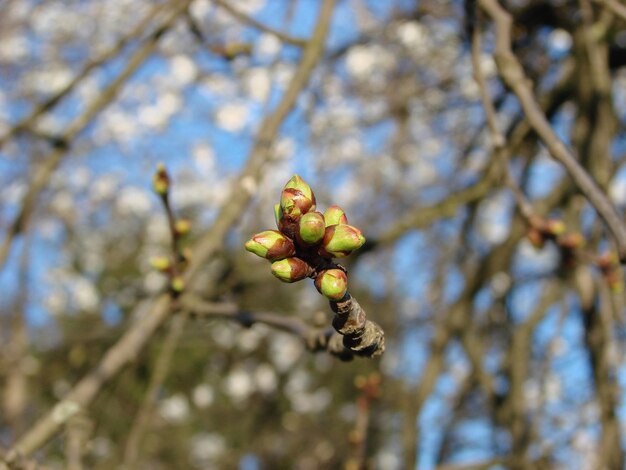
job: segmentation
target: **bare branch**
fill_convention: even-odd
[[[512,19],[510,14],[500,6],[497,0],[480,0],[480,5],[495,22],[496,30],[496,43],[495,60],[502,79],[518,98],[520,104],[528,119],[530,124],[546,146],[552,156],[563,165],[579,188],[603,219],[615,238],[621,260],[626,263],[626,225],[613,205],[563,142],[556,134],[542,111],[535,98],[528,80],[520,63],[513,53],[511,47],[511,35]]]

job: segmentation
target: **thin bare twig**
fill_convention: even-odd
[[[243,13],[231,5],[231,3],[224,0],[214,0],[214,2],[238,20],[262,31],[273,35],[284,43],[299,47],[305,47],[307,43],[307,39],[296,38],[285,33],[270,27]]]

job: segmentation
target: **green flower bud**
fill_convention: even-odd
[[[168,193],[170,184],[170,179],[164,164],[160,162],[157,166],[157,170],[153,176],[152,182],[153,184],[153,190],[158,194],[162,196],[166,195]]]
[[[293,221],[297,220],[301,215],[316,209],[316,203],[314,194],[309,185],[298,175],[294,175],[287,183],[283,189],[281,196],[280,206],[284,216]]]
[[[325,232],[325,225],[324,216],[319,212],[308,212],[301,217],[299,223],[299,239],[303,241],[305,244],[312,245],[319,243],[323,239]]]
[[[329,269],[321,272],[317,277],[315,281],[315,286],[320,293],[329,299],[335,301],[341,300],[346,295],[348,282],[346,273],[339,269]]]
[[[185,287],[185,283],[182,277],[181,276],[177,276],[171,280],[170,286],[173,292],[177,294],[179,294],[183,291]]]
[[[552,236],[556,236],[563,235],[566,231],[566,227],[565,223],[561,220],[557,219],[550,219],[545,222],[544,226],[544,230],[547,235]]]
[[[307,277],[310,273],[311,269],[307,263],[298,258],[291,257],[279,261],[273,262],[271,266],[272,274],[282,281],[284,282],[291,283],[299,281]]]
[[[268,230],[255,235],[245,243],[245,249],[261,257],[271,261],[275,261],[295,255],[295,247],[292,241],[280,232],[275,230]]]
[[[358,228],[346,224],[344,225],[333,225],[326,228],[323,240],[323,246],[320,250],[321,256],[333,257],[337,258],[347,256],[353,251],[361,247],[365,242],[365,238]]]
[[[335,225],[340,224],[347,224],[348,222],[347,216],[346,216],[344,211],[337,205],[333,205],[327,208],[324,213],[324,217],[326,225],[327,226]]]
[[[171,265],[171,261],[169,257],[163,256],[155,256],[150,259],[150,263],[153,269],[165,273],[170,271]]]
[[[174,226],[175,231],[178,236],[183,236],[188,235],[191,229],[191,222],[187,219],[180,219],[175,222],[175,228]]]

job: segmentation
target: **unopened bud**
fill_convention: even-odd
[[[346,295],[348,282],[347,276],[344,271],[337,269],[329,269],[321,272],[315,279],[315,286],[320,293],[329,299],[335,301],[339,301]]]
[[[348,222],[347,216],[346,216],[344,211],[337,205],[333,205],[329,207],[324,213],[324,217],[326,226],[341,224],[347,224]]]
[[[295,247],[292,241],[280,232],[275,230],[268,230],[255,235],[245,243],[245,249],[261,257],[271,261],[275,261],[295,255]]]
[[[171,281],[170,286],[173,292],[179,294],[184,290],[185,284],[183,278],[180,276],[176,276],[178,277],[174,277]]]
[[[297,220],[298,217],[312,210],[315,210],[316,203],[314,194],[309,185],[298,175],[294,175],[287,183],[284,187],[281,196],[280,206],[284,215],[293,220]]]
[[[191,224],[189,220],[185,219],[180,219],[175,222],[175,230],[176,234],[180,236],[184,236],[188,234],[190,232],[191,228]]]
[[[152,180],[153,186],[153,190],[158,194],[162,196],[166,195],[169,191],[170,179],[166,169],[163,163],[158,163],[157,170],[154,175]]]
[[[346,224],[344,225],[334,225],[326,228],[323,240],[323,246],[320,250],[320,254],[324,256],[328,256],[337,258],[347,256],[353,251],[361,247],[365,242],[365,238],[362,233],[358,228]]]
[[[319,212],[309,212],[302,216],[299,222],[299,237],[306,245],[314,245],[322,241],[325,233],[325,225],[324,216]]]
[[[562,235],[566,232],[566,227],[565,223],[561,220],[557,219],[550,219],[545,222],[544,227],[544,231],[547,235],[556,237]]]
[[[617,265],[605,272],[605,277],[608,285],[610,289],[613,293],[619,294],[624,291],[624,278],[623,274],[619,265]]]
[[[169,258],[165,256],[155,256],[150,259],[150,263],[153,269],[157,270],[161,272],[168,272],[171,267],[171,262]]]
[[[272,274],[283,282],[291,283],[299,281],[307,277],[311,271],[311,269],[307,263],[298,258],[290,257],[272,263],[271,268]]]
[[[567,233],[560,236],[557,239],[558,244],[562,247],[571,250],[581,248],[585,245],[585,239],[581,233],[577,232],[573,232],[571,233]]]

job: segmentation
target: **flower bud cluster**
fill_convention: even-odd
[[[284,282],[296,282],[308,277],[314,278],[316,287],[321,294],[334,301],[340,301],[347,293],[347,276],[344,270],[332,263],[332,258],[344,257],[364,245],[365,239],[360,230],[350,225],[343,210],[337,205],[330,206],[324,213],[317,211],[315,195],[309,185],[298,175],[294,175],[283,188],[279,204],[274,205],[274,214],[278,230],[267,230],[255,235],[245,243],[246,250],[270,261],[272,274]]]
[[[530,223],[530,227],[527,233],[527,238],[534,247],[540,249],[544,246],[546,241],[551,240],[555,242],[562,249],[571,251],[579,248],[583,248],[585,244],[585,240],[582,234],[578,232],[568,232],[567,227],[563,221],[559,219],[544,219],[537,217],[531,217]]]

